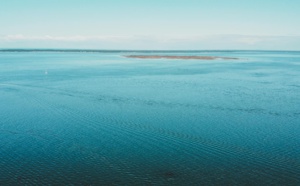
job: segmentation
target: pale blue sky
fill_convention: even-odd
[[[249,1],[237,0],[110,0],[0,0],[0,48],[86,48],[109,49],[250,49],[289,50],[300,50],[300,0],[253,0]]]

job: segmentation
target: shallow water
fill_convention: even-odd
[[[156,185],[300,185],[300,52],[236,51],[202,51],[168,53],[164,51],[163,55],[194,55],[238,57],[240,60],[174,60],[132,59],[121,57],[125,55],[138,54],[155,55],[159,52],[109,51],[90,52],[0,51],[0,185]]]

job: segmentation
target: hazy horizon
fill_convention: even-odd
[[[160,49],[155,50],[149,49],[100,49],[94,48],[96,49],[78,48],[0,48],[0,52],[21,51],[19,52],[26,51],[35,51],[40,52],[38,51],[44,52],[59,51],[82,52],[80,51],[87,52],[189,52],[234,52],[238,51],[247,52],[254,52],[252,51],[261,52],[300,52],[300,50],[252,50],[243,49],[245,50],[235,49],[211,49],[193,50],[169,49],[164,49],[158,50]]]
[[[200,0],[196,1],[170,0],[161,1],[155,0],[149,2],[132,0],[122,1],[90,1],[76,0],[72,1],[64,0],[41,1],[33,0],[21,1],[12,0],[10,1],[0,1],[0,48],[58,48],[89,49],[124,50],[246,50],[300,50],[300,24],[298,20],[300,2],[291,0],[285,1],[260,1],[242,2],[235,0],[223,2],[216,2]]]

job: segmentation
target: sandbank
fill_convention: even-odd
[[[162,55],[128,55],[124,57],[130,58],[147,59],[186,59],[203,60],[214,60],[218,59],[229,60],[236,60],[239,58],[229,57],[211,56],[180,56]]]

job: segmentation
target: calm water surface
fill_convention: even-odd
[[[135,54],[160,54],[156,52],[149,53],[135,52],[82,52],[0,51],[0,185],[192,185],[300,185],[300,52],[227,51],[210,51],[166,53],[162,55],[204,55],[238,57],[240,60],[177,60],[129,59],[121,56]]]

